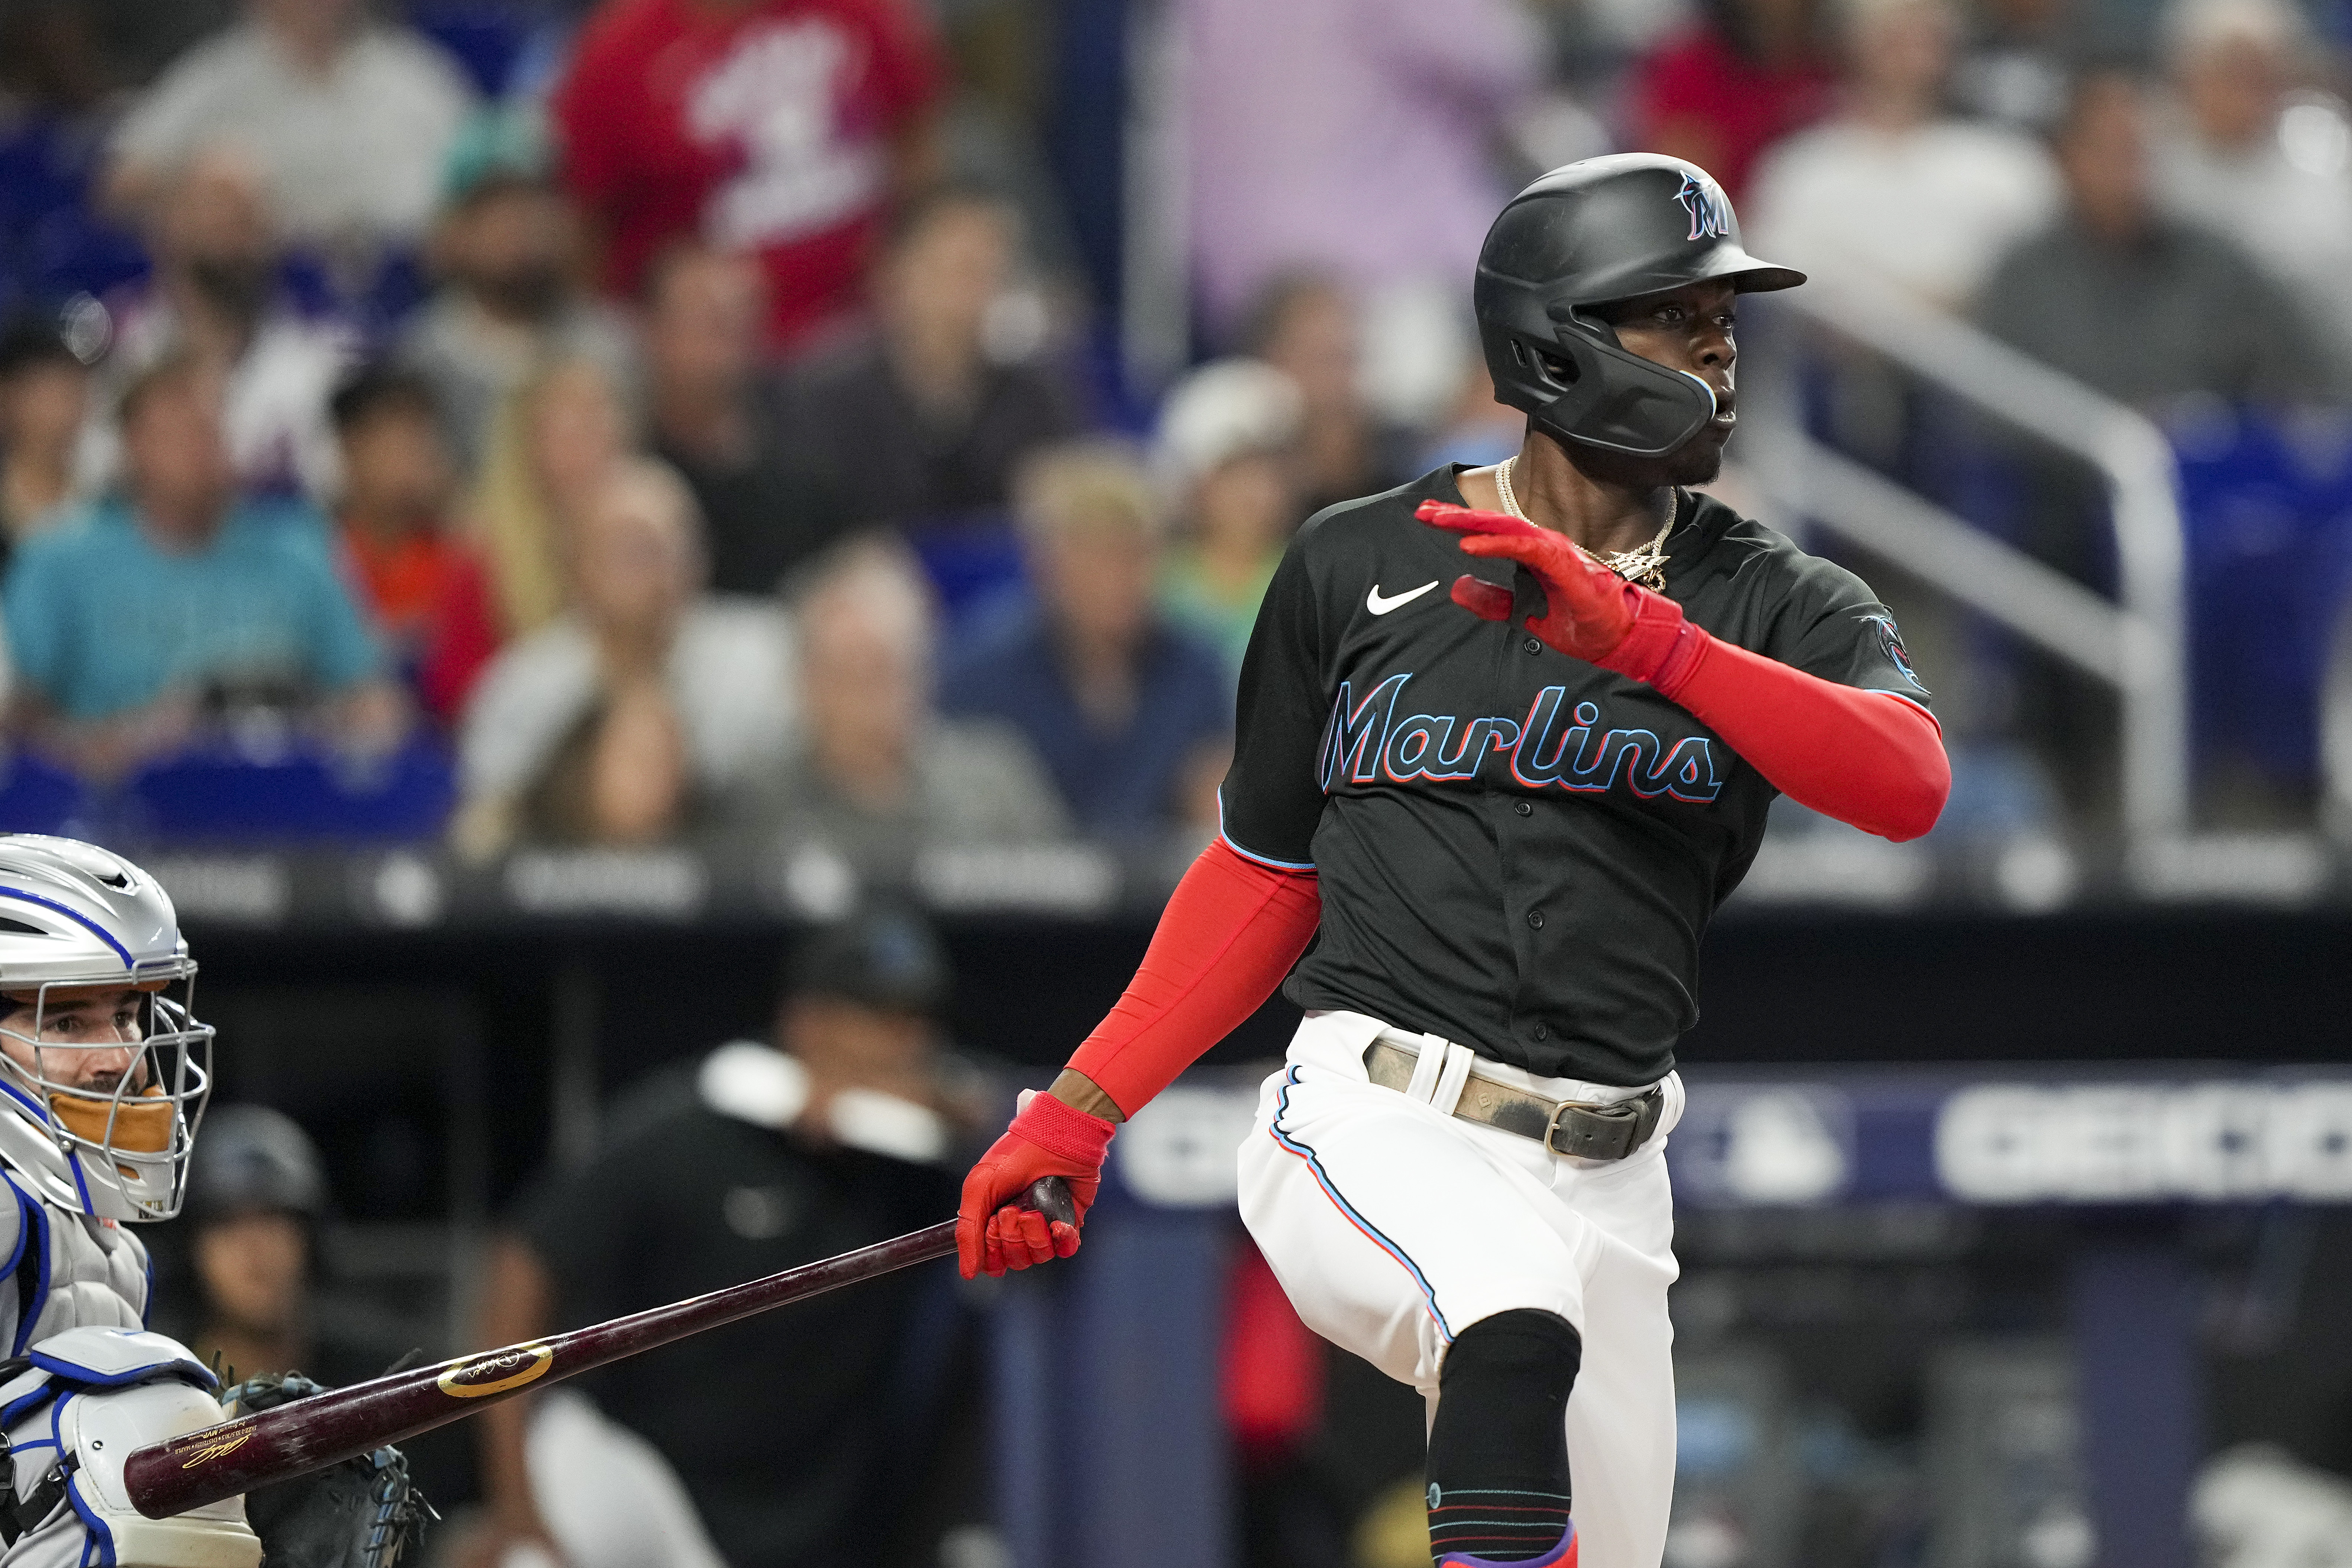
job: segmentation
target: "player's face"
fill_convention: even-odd
[[[421,526],[433,522],[445,506],[455,482],[451,464],[434,419],[423,410],[394,406],[376,413],[345,433],[342,445],[346,500],[373,515]]]
[[[0,1049],[25,1071],[46,1079],[51,1084],[95,1095],[110,1095],[127,1073],[144,1077],[138,1047],[143,1037],[145,998],[131,987],[51,987],[45,1004],[37,991],[10,991],[4,994],[16,1006],[0,1024]],[[37,1008],[38,1015],[38,1061],[34,1043]]]
[[[1735,426],[1736,290],[1728,281],[1706,281],[1615,303],[1596,312],[1616,331],[1620,344],[1627,352],[1703,380],[1716,395],[1716,417],[1664,460],[1669,484],[1703,484],[1717,477],[1725,447]]]
[[[799,997],[787,1003],[780,1021],[780,1039],[828,1089],[859,1086],[922,1103],[931,1098],[934,1026],[920,1014],[826,997]]]
[[[194,1251],[199,1280],[216,1314],[248,1331],[275,1332],[284,1329],[300,1308],[308,1263],[308,1236],[300,1221],[290,1215],[257,1212],[210,1224],[197,1233]]]
[[[757,371],[761,323],[764,317],[764,279],[754,259],[740,256],[698,255],[673,262],[650,317],[646,344],[657,386],[688,390],[714,387],[738,388]]]
[[[183,378],[152,390],[123,429],[124,454],[131,489],[145,506],[170,514],[205,510],[232,489],[236,479],[224,432],[220,388],[209,374]]]

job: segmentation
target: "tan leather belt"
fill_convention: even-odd
[[[1599,1161],[1621,1160],[1638,1151],[1656,1131],[1664,1103],[1663,1086],[1654,1086],[1639,1095],[1613,1103],[1556,1100],[1487,1078],[1471,1069],[1452,1114],[1459,1118],[1535,1139],[1555,1153]],[[1365,1052],[1365,1064],[1371,1083],[1395,1090],[1407,1091],[1419,1061],[1413,1051],[1377,1039]]]

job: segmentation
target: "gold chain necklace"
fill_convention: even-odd
[[[1672,531],[1678,510],[1678,503],[1656,535],[1645,544],[1629,552],[1605,553],[1592,551],[1579,543],[1578,548],[1622,578],[1658,592],[1664,591],[1665,541]],[[1517,460],[1516,455],[1495,467],[1494,477],[1504,511],[1516,518],[1532,522],[1517,500],[1510,477]]]

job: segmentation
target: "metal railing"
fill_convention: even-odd
[[[1817,276],[1806,288],[1770,297],[1769,311],[1853,342],[1937,389],[2090,465],[2105,480],[2118,564],[2118,595],[2113,603],[1934,503],[1811,438],[1801,425],[1793,385],[1776,387],[1741,410],[1745,456],[1760,485],[1781,508],[1889,558],[1920,579],[2118,691],[2122,708],[2121,800],[2125,829],[2135,839],[2178,836],[2189,828],[2191,793],[2187,684],[2186,551],[2173,455],[2165,437],[2146,417],[1957,320],[1934,313],[1877,286]],[[1765,358],[1785,374],[1793,356],[1782,352]]]

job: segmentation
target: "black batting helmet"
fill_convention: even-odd
[[[1591,158],[1554,170],[1519,193],[1496,220],[1482,247],[1473,296],[1484,350],[1499,401],[1530,414],[1539,426],[1557,437],[1633,456],[1660,458],[1681,447],[1716,415],[1715,395],[1699,378],[1629,353],[1590,308],[1704,280],[1727,279],[1742,292],[1785,289],[1804,282],[1804,274],[1758,260],[1744,250],[1730,204],[1713,178],[1694,163],[1659,154],[1632,153]]]
[[[316,1222],[329,1206],[325,1177],[315,1144],[297,1123],[279,1111],[257,1105],[232,1105],[215,1108],[206,1118],[194,1153],[190,1179],[189,1214],[202,1226],[257,1212],[288,1213]]]

